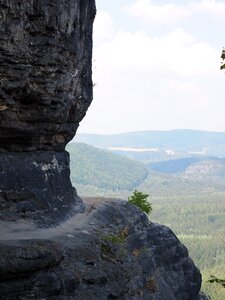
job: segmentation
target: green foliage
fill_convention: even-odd
[[[151,193],[151,201],[155,207],[151,215],[151,221],[169,226],[188,249],[190,255],[194,262],[201,271],[203,277],[202,290],[214,300],[225,300],[225,289],[219,284],[212,284],[207,282],[212,273],[218,278],[224,278],[225,270],[225,188],[223,165],[223,159],[211,161],[213,166],[199,162],[198,166],[207,171],[199,180],[198,168],[195,173],[189,174],[188,178],[182,175],[185,173],[173,174],[168,174],[152,171],[150,170],[146,172],[146,167],[142,164],[138,164],[134,161],[128,160],[126,158],[113,155],[109,152],[104,151],[81,144],[71,144],[69,150],[71,155],[72,181],[77,190],[80,195],[87,196],[116,197],[126,199],[134,189],[140,190],[147,194],[150,189]],[[115,236],[106,236],[103,240],[107,247],[102,252],[110,252],[111,246],[114,242],[119,247],[124,247],[123,240],[120,233],[116,233]],[[134,249],[134,256],[139,255],[141,251]],[[173,165],[177,161],[172,161]]]
[[[224,69],[225,69],[225,63],[224,65],[225,55],[225,51],[223,48],[222,52],[221,57],[223,61],[221,67],[220,66],[221,70]]]
[[[207,282],[211,274],[215,274],[216,278],[224,278],[225,270],[225,232],[224,228],[225,222],[225,192],[205,189],[205,192],[194,188],[194,183],[189,185],[189,194],[187,188],[181,193],[178,189],[178,185],[174,191],[174,195],[170,194],[166,195],[166,190],[164,195],[159,196],[155,195],[156,189],[152,197],[152,202],[154,205],[154,210],[151,216],[152,221],[169,226],[175,233],[181,241],[188,249],[190,255],[194,262],[200,270],[203,276],[202,290],[214,300],[225,300],[225,289],[218,284],[211,284]],[[193,186],[194,193],[191,191]]]
[[[174,159],[173,159],[162,161],[151,163],[148,164],[148,165],[152,171],[153,170],[159,172],[171,174],[175,174],[180,172],[184,172],[188,167],[198,162],[200,162],[204,160],[211,159],[207,157],[184,157],[186,158]]]
[[[100,248],[103,255],[106,256],[114,254],[113,253],[110,247],[108,246],[110,245],[101,244]]]
[[[104,151],[94,147],[79,143],[71,143],[66,147],[70,154],[71,164],[71,179],[73,184],[77,187],[81,187],[85,192],[85,196],[89,195],[93,195],[93,191],[99,191],[100,194],[109,190],[114,191],[128,190],[132,191],[137,186],[148,176],[148,168],[143,164],[139,162],[113,154],[108,151]],[[90,190],[90,193],[86,193]]]
[[[143,193],[136,190],[135,190],[131,196],[129,197],[128,198],[128,203],[132,204],[136,206],[142,210],[144,212],[148,214],[150,214],[152,211],[152,207],[151,203],[148,202],[148,197],[151,195]]]
[[[112,243],[113,244],[123,244],[126,240],[126,238],[125,237],[120,235],[119,233],[118,235],[112,234],[107,234],[109,235],[105,235],[101,238],[104,240]]]
[[[212,275],[210,279],[207,281],[210,283],[215,283],[220,284],[224,289],[225,287],[225,279],[219,279],[216,277]]]

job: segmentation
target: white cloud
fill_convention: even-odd
[[[153,4],[151,0],[136,0],[132,5],[124,7],[126,8],[124,9],[132,15],[132,16],[143,19],[145,21],[150,24],[161,24],[168,25],[175,24],[180,21],[188,17],[190,14],[189,10],[185,7],[172,4],[158,5]]]
[[[98,10],[97,16],[95,19],[93,31],[94,31],[94,37],[96,42],[100,42],[102,40],[106,40],[112,38],[112,36],[114,32],[114,23],[112,18],[108,12],[100,10],[99,12]]]
[[[125,10],[132,16],[140,19],[144,21],[150,25],[154,24],[170,26],[173,25],[173,26],[180,23],[186,19],[191,17],[194,13],[199,14],[206,15],[220,21],[224,21],[225,15],[225,3],[220,1],[214,0],[209,0],[193,1],[188,4],[182,3],[179,5],[170,3],[162,5],[153,4],[153,1],[149,0],[135,0],[133,4],[125,7]]]
[[[220,1],[212,0],[204,0],[200,1],[191,3],[190,8],[193,11],[201,14],[205,14],[210,16],[218,20],[223,20],[221,19],[225,18],[225,3]]]
[[[147,32],[148,29],[142,31],[130,32],[124,30],[116,31],[111,15],[101,11],[97,16],[94,33],[94,58],[96,67],[93,71],[94,81],[98,84],[94,89],[94,100],[80,128],[81,132],[91,132],[108,133],[138,130],[185,128],[216,130],[225,130],[224,119],[225,104],[223,99],[224,89],[224,74],[219,70],[220,62],[220,52],[215,49],[208,43],[195,39],[193,35],[181,28],[169,29],[167,33],[156,37]]]
[[[85,119],[81,124],[81,131],[86,132],[112,133],[136,130],[151,129],[194,128],[216,130],[222,116],[222,109],[216,106],[214,102],[223,89],[222,85],[218,88],[217,80],[220,84],[223,79],[219,70],[219,53],[207,43],[197,41],[189,34],[182,29],[176,29],[163,36],[155,38],[143,31],[134,33],[121,31],[115,33],[108,39],[96,44],[94,50],[95,63],[97,67],[94,71],[94,81],[98,83],[94,90],[94,101]],[[209,118],[214,119],[213,123],[209,123]]]
[[[182,29],[177,29],[164,36],[158,38],[154,38],[143,32],[130,33],[121,31],[114,35],[112,39],[100,44],[95,48],[94,57],[99,70],[113,70],[137,73],[160,74],[175,74],[178,76],[202,76],[204,77],[216,72],[219,64],[219,53],[209,45],[203,42],[196,42],[193,37]]]

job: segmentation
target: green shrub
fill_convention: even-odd
[[[206,282],[212,283],[216,283],[220,285],[224,288],[225,288],[225,279],[219,279],[216,277],[212,275],[211,278]]]
[[[124,243],[125,242],[125,238],[118,234],[119,235],[111,234],[107,234],[109,235],[104,235],[102,238],[105,240],[114,244]]]
[[[148,202],[147,198],[151,196],[149,194],[145,194],[136,190],[135,190],[131,196],[129,197],[128,198],[128,203],[132,204],[136,206],[141,209],[141,210],[149,215],[151,213],[152,209],[152,204]]]

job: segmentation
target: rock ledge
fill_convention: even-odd
[[[188,254],[187,249],[179,241],[169,228],[149,222],[147,216],[136,208],[123,201],[117,200],[103,200],[95,198],[85,199],[86,209],[84,214],[77,214],[66,222],[57,227],[45,229],[15,231],[9,228],[1,242],[0,287],[2,299],[54,299],[99,300],[116,299],[177,300],[197,300],[204,299],[199,293],[201,285],[201,276],[199,271],[194,265]]]

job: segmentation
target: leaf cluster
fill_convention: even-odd
[[[223,69],[225,69],[225,63],[224,65],[225,55],[225,51],[223,48],[221,57],[223,61],[221,67],[220,66],[221,71]]]
[[[119,242],[119,244],[124,243],[126,239],[122,236],[118,234],[119,235],[111,234],[107,234],[109,235],[104,235],[102,238],[105,240],[114,244],[118,244]]]
[[[206,282],[212,283],[216,283],[220,285],[224,288],[225,288],[225,279],[220,279],[212,275],[211,278]]]
[[[148,197],[151,195],[143,193],[139,191],[135,190],[131,196],[129,197],[128,198],[128,203],[132,204],[136,206],[141,209],[141,210],[149,215],[152,211],[152,207],[151,203],[148,202]]]

